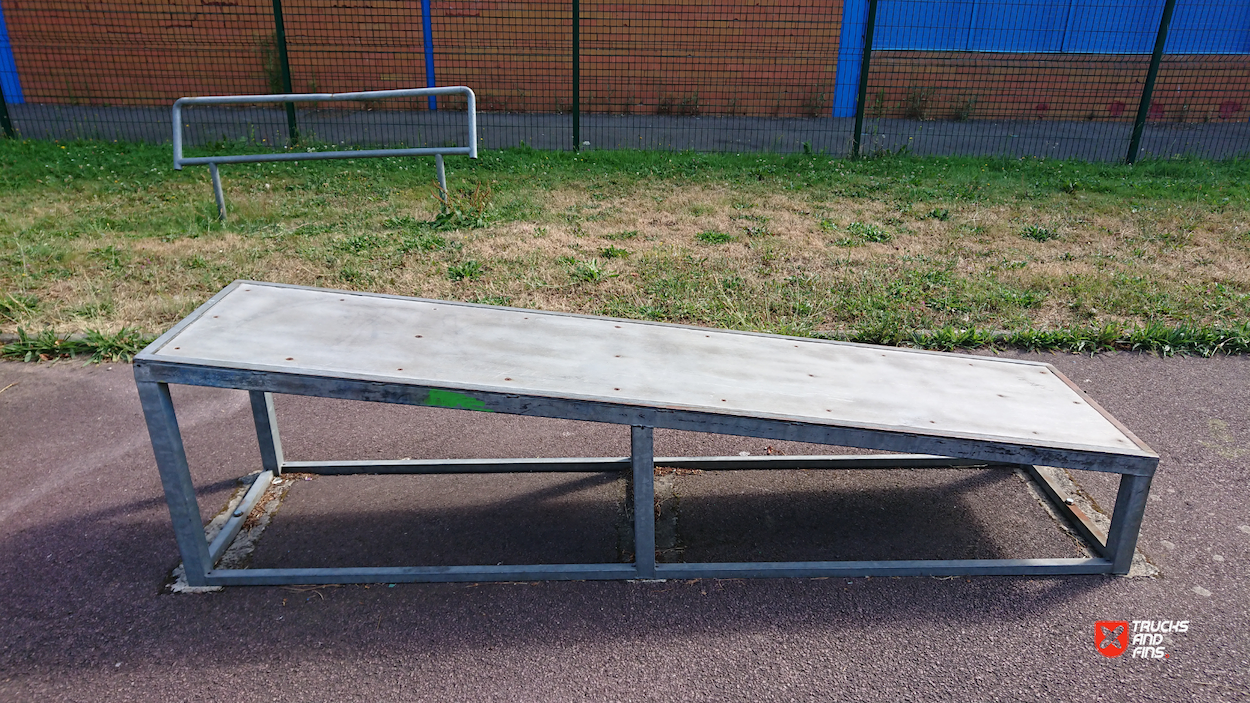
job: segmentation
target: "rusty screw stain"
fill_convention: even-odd
[[[284,360],[293,360],[293,358],[292,357],[288,357]]]

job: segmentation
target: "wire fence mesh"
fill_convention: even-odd
[[[1125,160],[1137,130],[1142,157],[1236,157],[1250,150],[1250,0],[757,0],[608,2],[445,0],[114,0],[88,4],[59,0],[0,0],[0,80],[5,130],[26,138],[168,141],[170,103],[183,96],[342,92],[466,84],[477,92],[481,147],[508,147],[790,152],[808,150],[838,155],[898,152]],[[185,115],[188,146],[225,143],[252,150],[317,144],[449,146],[461,137],[463,101],[422,99],[365,103],[298,103],[289,115],[282,107],[197,108]]]

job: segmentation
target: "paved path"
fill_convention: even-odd
[[[316,589],[234,588],[207,595],[169,595],[163,587],[177,557],[129,366],[0,364],[0,701],[381,700],[1001,700],[1005,701],[1246,700],[1250,685],[1250,358],[1168,359],[1118,353],[1097,357],[1045,355],[1159,452],[1162,459],[1143,528],[1142,549],[1161,570],[1159,578],[1100,577],[706,580],[690,582],[355,586]],[[682,475],[666,480],[675,517],[670,558],[821,553],[810,540],[827,536],[830,553],[937,551],[1030,556],[1073,549],[1014,475],[943,472],[797,472]],[[431,560],[620,554],[620,481],[572,475],[488,480],[455,477],[319,479],[294,485],[255,553],[255,563],[382,562],[416,554]],[[278,399],[290,459],[343,456],[436,457],[625,453],[626,433],[618,427],[296,398]],[[244,393],[174,389],[206,520],[258,461]],[[1093,649],[1095,620],[1189,620],[1189,632],[1168,637],[1166,660],[1105,659]],[[658,432],[658,453],[765,452],[770,442]],[[1094,499],[1109,506],[1114,477],[1076,474]],[[852,517],[875,549],[844,538]],[[773,443],[773,450],[794,453],[802,447]]]

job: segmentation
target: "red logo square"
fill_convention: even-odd
[[[1128,646],[1129,638],[1129,623],[1125,621],[1096,621],[1095,626],[1095,644],[1099,653],[1109,658],[1117,657],[1124,653]]]

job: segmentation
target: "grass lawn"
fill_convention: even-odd
[[[206,167],[172,171],[168,147],[98,142],[65,143],[0,140],[0,332],[51,330],[49,340],[77,331],[160,333],[236,277],[773,332],[945,347],[981,345],[1003,330],[1011,343],[1046,347],[1045,340],[1091,339],[1094,347],[1171,335],[1180,350],[1185,335],[1250,343],[1250,162],[1159,161],[1130,167],[1027,159],[915,158],[900,156],[854,162],[817,155],[591,152],[580,155],[520,149],[447,158],[451,212],[440,216],[431,159],[377,159],[222,166],[229,220],[218,224]]]

